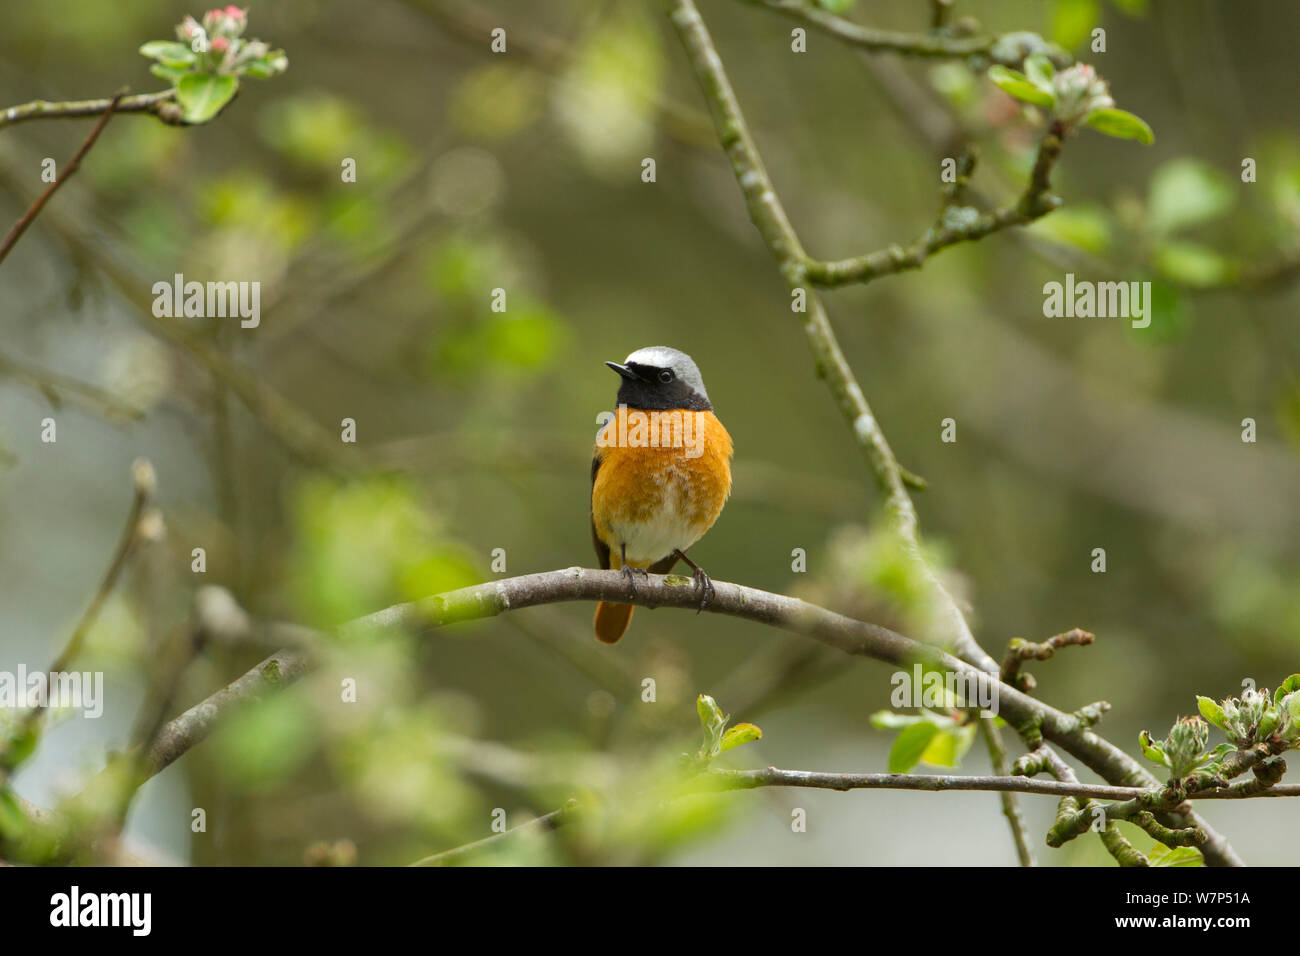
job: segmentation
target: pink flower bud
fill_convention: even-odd
[[[246,11],[232,5],[227,7],[223,10],[220,31],[231,37],[239,37],[247,27]]]
[[[218,35],[211,40],[211,49],[216,53],[223,53],[230,47],[230,40],[224,36]]]

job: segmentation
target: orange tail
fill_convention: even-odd
[[[604,643],[610,644],[618,642],[625,632],[630,622],[634,605],[600,602],[597,607],[594,619],[595,633],[597,638]]]

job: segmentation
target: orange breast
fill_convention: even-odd
[[[647,411],[622,408],[598,435],[595,454],[601,461],[592,487],[592,517],[597,534],[611,550],[611,566],[621,565],[624,547],[629,565],[645,568],[679,549],[685,551],[707,531],[719,516],[731,488],[730,460],[733,450],[732,439],[712,411]]]

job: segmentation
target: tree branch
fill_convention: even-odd
[[[415,867],[454,865],[477,851],[521,833],[541,833],[551,831],[568,822],[581,811],[576,800],[570,800],[564,806],[527,822],[474,842],[424,857],[410,864]]]
[[[1072,645],[1085,646],[1093,643],[1096,637],[1091,633],[1078,628],[1074,628],[1069,631],[1053,636],[1042,642],[1032,642],[1019,638],[1013,638],[1009,643],[1000,671],[1000,680],[1027,692],[1035,689],[1036,683],[1031,675],[1019,672],[1023,662],[1030,660],[1044,661],[1051,659],[1059,648]]]
[[[999,795],[1002,811],[1008,822],[1020,865],[1028,867],[1037,865],[1032,853],[1027,823],[1017,801],[1011,793],[1005,792]],[[994,770],[1000,776],[1010,776],[1006,750],[994,718],[981,715],[976,711],[971,711],[983,738]]]
[[[1011,775],[956,775],[820,772],[768,768],[759,770],[709,770],[706,776],[708,787],[725,790],[765,787],[790,787],[837,790],[843,792],[862,789],[880,789],[940,792],[949,791],[978,791],[1009,792],[1128,801],[1152,793],[1152,789],[1080,783],[1071,775],[1066,780],[1043,780]],[[1269,789],[1261,789],[1255,796],[1300,797],[1300,785],[1279,785]],[[1245,795],[1225,788],[1196,794],[1198,798],[1223,799],[1244,799]]]
[[[71,160],[33,203],[22,217],[16,222],[0,245],[0,262],[1,264],[21,237],[56,191],[78,171],[81,162],[94,145],[122,99],[124,91],[113,96],[102,111],[102,115]]]
[[[846,791],[864,789],[908,790],[937,792],[946,791],[977,791],[1014,792],[1058,796],[1078,796],[1118,800],[1127,800],[1147,791],[1137,788],[1085,784],[1000,775],[952,775],[818,772],[779,769],[770,767],[760,770],[710,770],[707,775],[708,784],[724,790],[776,786]]]
[[[999,682],[994,677],[947,654],[879,626],[855,620],[798,599],[716,580],[714,597],[705,610],[762,623],[805,635],[849,654],[869,657],[900,666],[927,661],[997,695],[1000,715],[1014,725],[1036,725],[1044,738],[1054,741],[1113,784],[1145,790],[1159,788],[1161,783],[1134,759],[1068,715]],[[338,629],[347,636],[359,636],[370,629],[396,627],[418,632],[544,604],[577,601],[613,600],[648,607],[675,607],[694,610],[699,602],[691,578],[651,575],[631,593],[621,572],[573,568],[498,580],[391,607],[356,620]],[[226,711],[297,679],[310,669],[310,656],[302,649],[288,649],[278,652],[223,689],[164,726],[147,757],[154,774],[205,738]],[[1201,848],[1210,864],[1242,865],[1226,841],[1194,813],[1170,813],[1202,829],[1208,840]],[[300,647],[311,633],[279,624],[258,635],[259,639],[290,633]],[[1250,795],[1230,789],[1197,793],[1196,798],[1242,798]],[[1294,796],[1300,788],[1276,787],[1256,795]],[[233,639],[252,634],[251,625],[245,625]]]
[[[146,459],[138,459],[132,464],[133,499],[116,547],[99,585],[64,646],[47,669],[50,674],[65,672],[82,650],[86,636],[140,544],[148,535],[145,525],[146,508],[156,488],[156,477],[152,466]],[[11,771],[22,762],[34,747],[49,700],[42,699],[24,714],[17,730],[12,733],[7,746],[0,750],[0,785],[4,782]]]
[[[802,0],[743,0],[750,5],[769,9],[793,20],[812,26],[849,45],[874,53],[890,53],[928,59],[967,59],[980,56],[986,57],[992,62],[1001,62],[1009,66],[1019,66],[1024,55],[1005,54],[996,59],[994,51],[999,39],[993,36],[956,37],[935,33],[904,33],[870,28],[845,19]]]
[[[185,125],[179,107],[174,102],[175,90],[169,89],[161,92],[100,99],[53,102],[38,100],[0,110],[0,129],[19,122],[36,119],[81,118],[109,113],[143,113],[153,115],[168,125]]]
[[[103,417],[113,423],[142,419],[145,414],[143,410],[94,385],[17,360],[0,354],[0,375],[14,379],[38,390],[57,411],[65,400]]]
[[[803,326],[817,367],[865,455],[899,533],[902,549],[916,564],[936,595],[949,632],[946,636],[959,655],[994,673],[998,664],[977,644],[960,610],[921,555],[917,517],[904,474],[875,417],[843,353],[819,297],[807,286],[809,261],[777,195],[752,138],[734,92],[706,28],[692,0],[665,0],[665,6],[681,39],[708,102],[721,143],[730,160],[750,216],[792,291],[806,294],[806,310],[802,314]]]
[[[818,285],[833,287],[853,283],[864,283],[883,276],[921,268],[932,254],[957,244],[981,239],[996,232],[1035,221],[1062,205],[1060,199],[1050,195],[1050,173],[1060,154],[1062,141],[1059,131],[1049,130],[1041,140],[1031,180],[1022,196],[1015,202],[988,212],[978,213],[972,208],[949,206],[939,223],[906,247],[896,245],[864,255],[835,261],[809,260],[806,264],[808,278]]]

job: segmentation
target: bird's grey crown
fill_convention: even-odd
[[[707,401],[708,397],[699,369],[689,355],[679,350],[664,346],[654,346],[638,349],[626,357],[625,364],[635,364],[660,369],[670,369],[674,374],[675,378]]]

